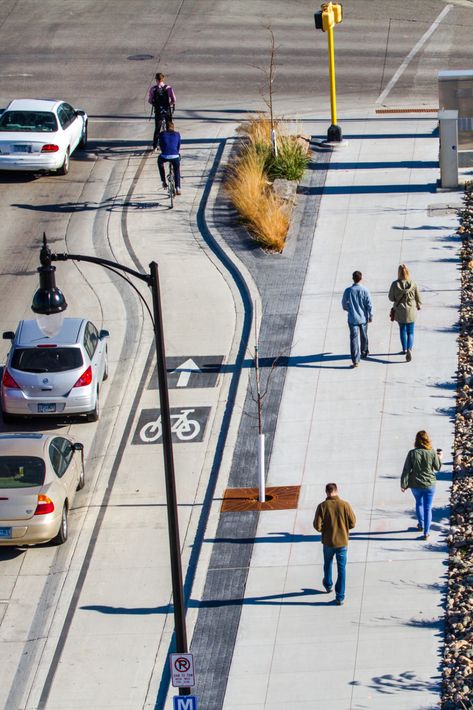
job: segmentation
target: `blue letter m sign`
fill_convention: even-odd
[[[196,696],[190,695],[186,696],[173,696],[173,710],[197,710],[197,700]]]

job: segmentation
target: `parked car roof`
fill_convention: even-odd
[[[0,455],[42,455],[45,445],[58,434],[29,433],[6,433],[0,435]]]
[[[82,325],[88,321],[80,318],[65,318],[62,326],[58,334],[51,338],[44,335],[40,329],[36,320],[31,319],[20,321],[15,338],[15,342],[17,346],[36,346],[40,344],[54,343],[58,345],[70,345],[78,342]]]

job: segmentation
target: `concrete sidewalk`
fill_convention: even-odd
[[[261,512],[252,558],[224,706],[225,710],[306,709],[342,710],[361,709],[425,710],[438,706],[447,554],[445,535],[448,524],[448,492],[451,476],[459,282],[455,212],[447,205],[460,204],[461,193],[436,193],[438,145],[434,119],[362,119],[341,123],[348,143],[333,153],[325,185],[290,358],[301,357],[301,363],[288,368],[267,481],[268,485],[302,485],[298,510]],[[326,481],[337,481],[341,496],[351,502],[358,520],[350,545],[345,606],[338,607],[322,588],[322,545],[312,526],[315,507],[323,498]],[[444,465],[438,479],[430,541],[423,541],[416,529],[412,492],[401,493],[399,479],[405,457],[419,429],[427,429],[435,445],[444,449]],[[361,269],[374,300],[374,320],[369,331],[371,357],[356,370],[350,368],[348,329],[339,301],[354,269]],[[406,363],[400,352],[398,325],[390,323],[387,291],[404,261],[421,289],[424,305],[417,322],[412,363]]]

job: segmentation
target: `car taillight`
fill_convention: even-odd
[[[41,493],[38,497],[38,501],[36,509],[34,515],[38,515],[47,514],[53,512],[55,507],[53,501],[47,496]]]
[[[79,378],[76,382],[74,386],[75,387],[80,387],[85,386],[91,384],[92,380],[92,369],[90,365],[86,370]]]
[[[2,379],[2,383],[4,387],[8,388],[12,388],[21,389],[17,383],[11,375],[7,368],[5,368],[3,374]]]
[[[59,150],[59,146],[55,144],[46,144],[42,146],[41,151],[43,153],[51,153],[56,152]]]

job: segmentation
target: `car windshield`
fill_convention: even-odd
[[[45,466],[44,461],[40,458],[32,456],[0,456],[0,489],[33,487],[42,486],[45,478]]]
[[[57,372],[62,372],[79,368],[83,365],[83,359],[81,350],[76,347],[63,347],[45,348],[38,347],[34,348],[15,348],[11,362],[11,367],[17,370],[34,373]]]
[[[0,131],[23,132],[53,132],[57,131],[57,123],[55,115],[51,112],[33,111],[6,111],[0,117]]]

